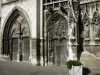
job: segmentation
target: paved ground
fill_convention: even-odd
[[[30,64],[25,62],[21,63],[16,62],[4,61],[0,61],[0,75],[69,75],[67,74],[68,72],[66,71],[69,71],[65,68],[67,67],[57,67],[55,66],[56,67],[48,66],[50,67],[46,67],[40,66],[42,67],[33,66]]]
[[[54,67],[50,66],[44,67],[42,65],[41,67],[33,66],[29,63],[27,62],[20,62],[22,63],[7,61],[1,61],[0,59],[0,75],[69,75],[68,72],[67,68],[65,67],[67,66],[59,66],[61,67],[53,66]],[[100,75],[100,68],[98,65],[97,67],[99,68],[95,68],[95,66],[93,69],[90,65],[89,68],[93,70],[89,75]]]

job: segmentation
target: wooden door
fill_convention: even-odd
[[[13,47],[12,52],[12,60],[17,60],[18,47],[18,39],[13,39],[12,42],[12,49]]]
[[[29,38],[23,38],[22,43],[22,48],[21,52],[22,50],[22,54],[23,56],[22,61],[29,61],[29,55],[30,47]],[[18,39],[13,39],[12,42],[12,49],[13,47],[12,52],[12,60],[17,60],[18,48]]]
[[[60,66],[61,64],[61,46],[56,46],[56,51],[57,55],[56,53],[57,57],[57,66]]]
[[[22,51],[23,57],[23,61],[29,61],[30,48],[30,45],[29,38],[23,38],[23,44]]]

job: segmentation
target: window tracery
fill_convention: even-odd
[[[20,29],[21,27],[22,36],[28,36],[29,35],[28,31],[30,31],[26,28],[28,28],[27,23],[27,21],[21,16],[20,16],[14,21],[11,31],[11,35],[10,33],[11,37],[15,37],[13,38],[20,36],[18,34],[20,33]]]
[[[54,39],[54,38],[58,39],[62,37],[67,36],[67,29],[68,31],[67,23],[66,19],[61,15],[57,14],[55,15],[51,18],[47,24],[47,30],[49,34],[49,39]]]

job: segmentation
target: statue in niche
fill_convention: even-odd
[[[52,64],[53,60],[53,52],[52,49],[49,53],[50,55],[49,59]]]
[[[89,23],[87,22],[85,22],[84,27],[84,34],[85,38],[89,38]]]
[[[95,24],[93,24],[91,25],[92,29],[92,39],[95,39],[95,33],[96,35],[95,31],[96,33],[95,28]]]
[[[69,31],[69,34],[72,38],[75,37],[75,27],[74,23],[71,23]]]
[[[97,38],[99,38],[100,34],[100,27],[97,23],[97,25],[95,25],[95,29],[94,30],[96,39]]]
[[[94,27],[93,30],[94,34],[94,38],[99,38],[100,32],[100,28],[99,23],[100,19],[99,21],[100,17],[98,13],[98,9],[94,14],[94,16],[92,20],[94,25],[92,26]]]

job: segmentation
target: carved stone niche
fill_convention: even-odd
[[[90,30],[89,25],[90,25],[89,18],[87,14],[88,13],[86,13],[83,18],[84,31],[84,38],[85,40],[89,39],[90,35],[89,37],[90,33],[90,32],[89,28]]]
[[[86,21],[84,25],[84,29],[85,31],[84,32],[85,38],[89,38],[89,23]]]
[[[76,31],[76,23],[74,18],[71,14],[70,21],[69,30],[69,34],[71,39],[75,39]]]
[[[95,40],[99,40],[100,38],[100,16],[98,12],[99,11],[96,11],[93,16],[92,23],[93,27],[94,37]]]

